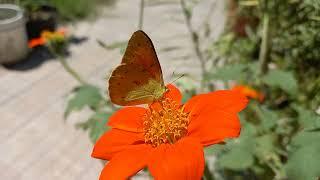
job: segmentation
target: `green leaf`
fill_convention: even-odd
[[[176,84],[180,88],[183,93],[183,95],[182,102],[185,103],[192,97],[196,94],[196,85],[194,81],[190,78],[186,77],[179,79]]]
[[[298,113],[298,121],[301,126],[307,130],[319,129],[320,127],[320,116],[318,115],[314,112],[306,109],[302,107],[295,104],[293,107]]]
[[[252,126],[248,124],[242,128],[245,130],[241,133],[241,137],[227,144],[229,151],[228,151],[221,155],[219,159],[218,160],[218,165],[222,166],[222,167],[234,170],[244,170],[250,167],[254,164],[254,146],[255,148],[254,135],[255,131],[253,131]]]
[[[276,138],[275,134],[267,134],[256,138],[255,140],[256,142],[255,154],[262,159],[267,158],[271,155],[274,154]]]
[[[302,131],[298,133],[292,138],[290,145],[293,149],[305,146],[312,144],[318,143],[320,140],[320,132],[314,132]]]
[[[103,99],[102,95],[101,95],[99,90],[97,87],[89,85],[85,85],[79,87],[74,90],[74,95],[69,101],[66,109],[64,115],[65,118],[67,118],[70,113],[75,110],[81,110],[83,107],[88,106],[94,108],[98,106],[101,102]]]
[[[225,168],[226,168],[234,170],[244,170],[248,168],[253,165],[254,162],[254,158],[252,153],[244,150],[245,149],[234,149],[232,150],[226,154],[222,155],[219,160],[219,165]]]
[[[263,82],[267,84],[268,85],[279,88],[284,91],[292,95],[296,94],[298,90],[297,82],[293,74],[290,72],[279,70],[271,70],[273,71],[269,71],[269,73],[262,78]]]
[[[320,178],[319,158],[320,146],[320,141],[318,141],[318,142],[314,144],[310,144],[301,148],[300,148],[289,155],[288,161],[285,168],[288,176],[288,179],[293,180],[316,180],[319,176]]]
[[[208,77],[208,78],[212,78],[214,79],[226,81],[231,80],[240,80],[244,78],[244,71],[247,67],[246,65],[242,64],[235,64],[231,65],[227,65],[219,68],[215,70],[215,72],[209,74]]]
[[[261,120],[260,125],[261,126],[263,130],[267,131],[272,129],[276,124],[279,118],[277,113],[274,111],[267,109],[269,108],[263,107],[253,106],[253,107],[255,110],[260,119]]]
[[[99,139],[104,132],[108,130],[108,128],[106,125],[106,124],[108,120],[111,115],[111,113],[101,112],[97,112],[89,118],[86,122],[80,123],[77,124],[77,127],[88,131],[89,133],[90,140],[94,143]]]

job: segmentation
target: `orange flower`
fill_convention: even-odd
[[[241,93],[247,97],[258,100],[261,102],[264,100],[264,96],[261,92],[257,91],[254,89],[248,86],[242,85],[237,85],[233,87],[232,90],[236,91],[240,93]]]
[[[46,41],[45,39],[40,37],[41,38],[37,38],[31,39],[28,43],[28,47],[30,48],[34,48],[34,47],[43,45],[47,42]]]
[[[169,180],[174,179],[201,179],[204,169],[204,156],[203,147],[222,142],[227,138],[231,138],[238,137],[240,132],[240,122],[236,114],[247,106],[247,98],[237,92],[230,90],[222,90],[206,94],[198,95],[192,98],[184,105],[180,104],[182,96],[179,90],[174,85],[168,84],[168,90],[161,101],[152,104],[146,109],[142,107],[125,107],[116,112],[110,117],[108,125],[113,128],[104,134],[95,145],[91,156],[109,161],[101,172],[100,180],[126,179],[133,175],[143,168],[147,167],[152,175],[157,179]]]
[[[65,28],[59,28],[58,30],[53,32],[46,30],[42,31],[40,37],[38,38],[31,39],[28,43],[29,48],[33,48],[37,46],[45,45],[48,41],[60,39],[64,39],[66,35],[66,31],[67,32]]]

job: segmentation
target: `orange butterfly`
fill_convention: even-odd
[[[109,93],[111,101],[115,104],[123,106],[137,105],[142,104],[146,104],[151,103],[162,98],[167,89],[164,84],[164,82],[161,67],[158,59],[152,42],[150,38],[143,31],[139,30],[139,31],[134,32],[129,41],[125,53],[123,57],[120,65],[114,69],[109,80]]]

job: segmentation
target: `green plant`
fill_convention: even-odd
[[[320,176],[319,161],[317,160],[320,144],[317,140],[320,134],[319,128],[320,118],[316,111],[319,107],[320,103],[319,85],[320,71],[319,45],[320,41],[319,35],[320,23],[315,17],[319,17],[319,3],[312,1],[273,1],[232,1],[237,4],[235,21],[244,16],[253,19],[258,19],[257,28],[253,28],[249,21],[243,24],[246,36],[240,36],[234,28],[239,26],[230,25],[226,32],[214,46],[219,53],[219,58],[225,59],[225,66],[218,68],[213,68],[209,78],[226,82],[235,81],[240,84],[245,83],[258,88],[265,93],[266,98],[262,105],[253,101],[249,107],[242,115],[243,131],[239,140],[228,144],[215,152],[218,156],[217,165],[220,175],[226,178],[237,177],[241,179],[315,179]],[[235,24],[239,22],[229,21]]]

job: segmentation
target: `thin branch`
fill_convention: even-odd
[[[184,15],[187,27],[191,36],[195,52],[197,56],[200,63],[201,70],[202,74],[201,87],[202,90],[204,87],[204,78],[206,75],[206,67],[205,69],[206,62],[200,49],[200,46],[199,37],[196,31],[193,30],[191,22],[191,13],[188,9],[184,0],[180,0],[180,6],[181,4],[182,11]]]

